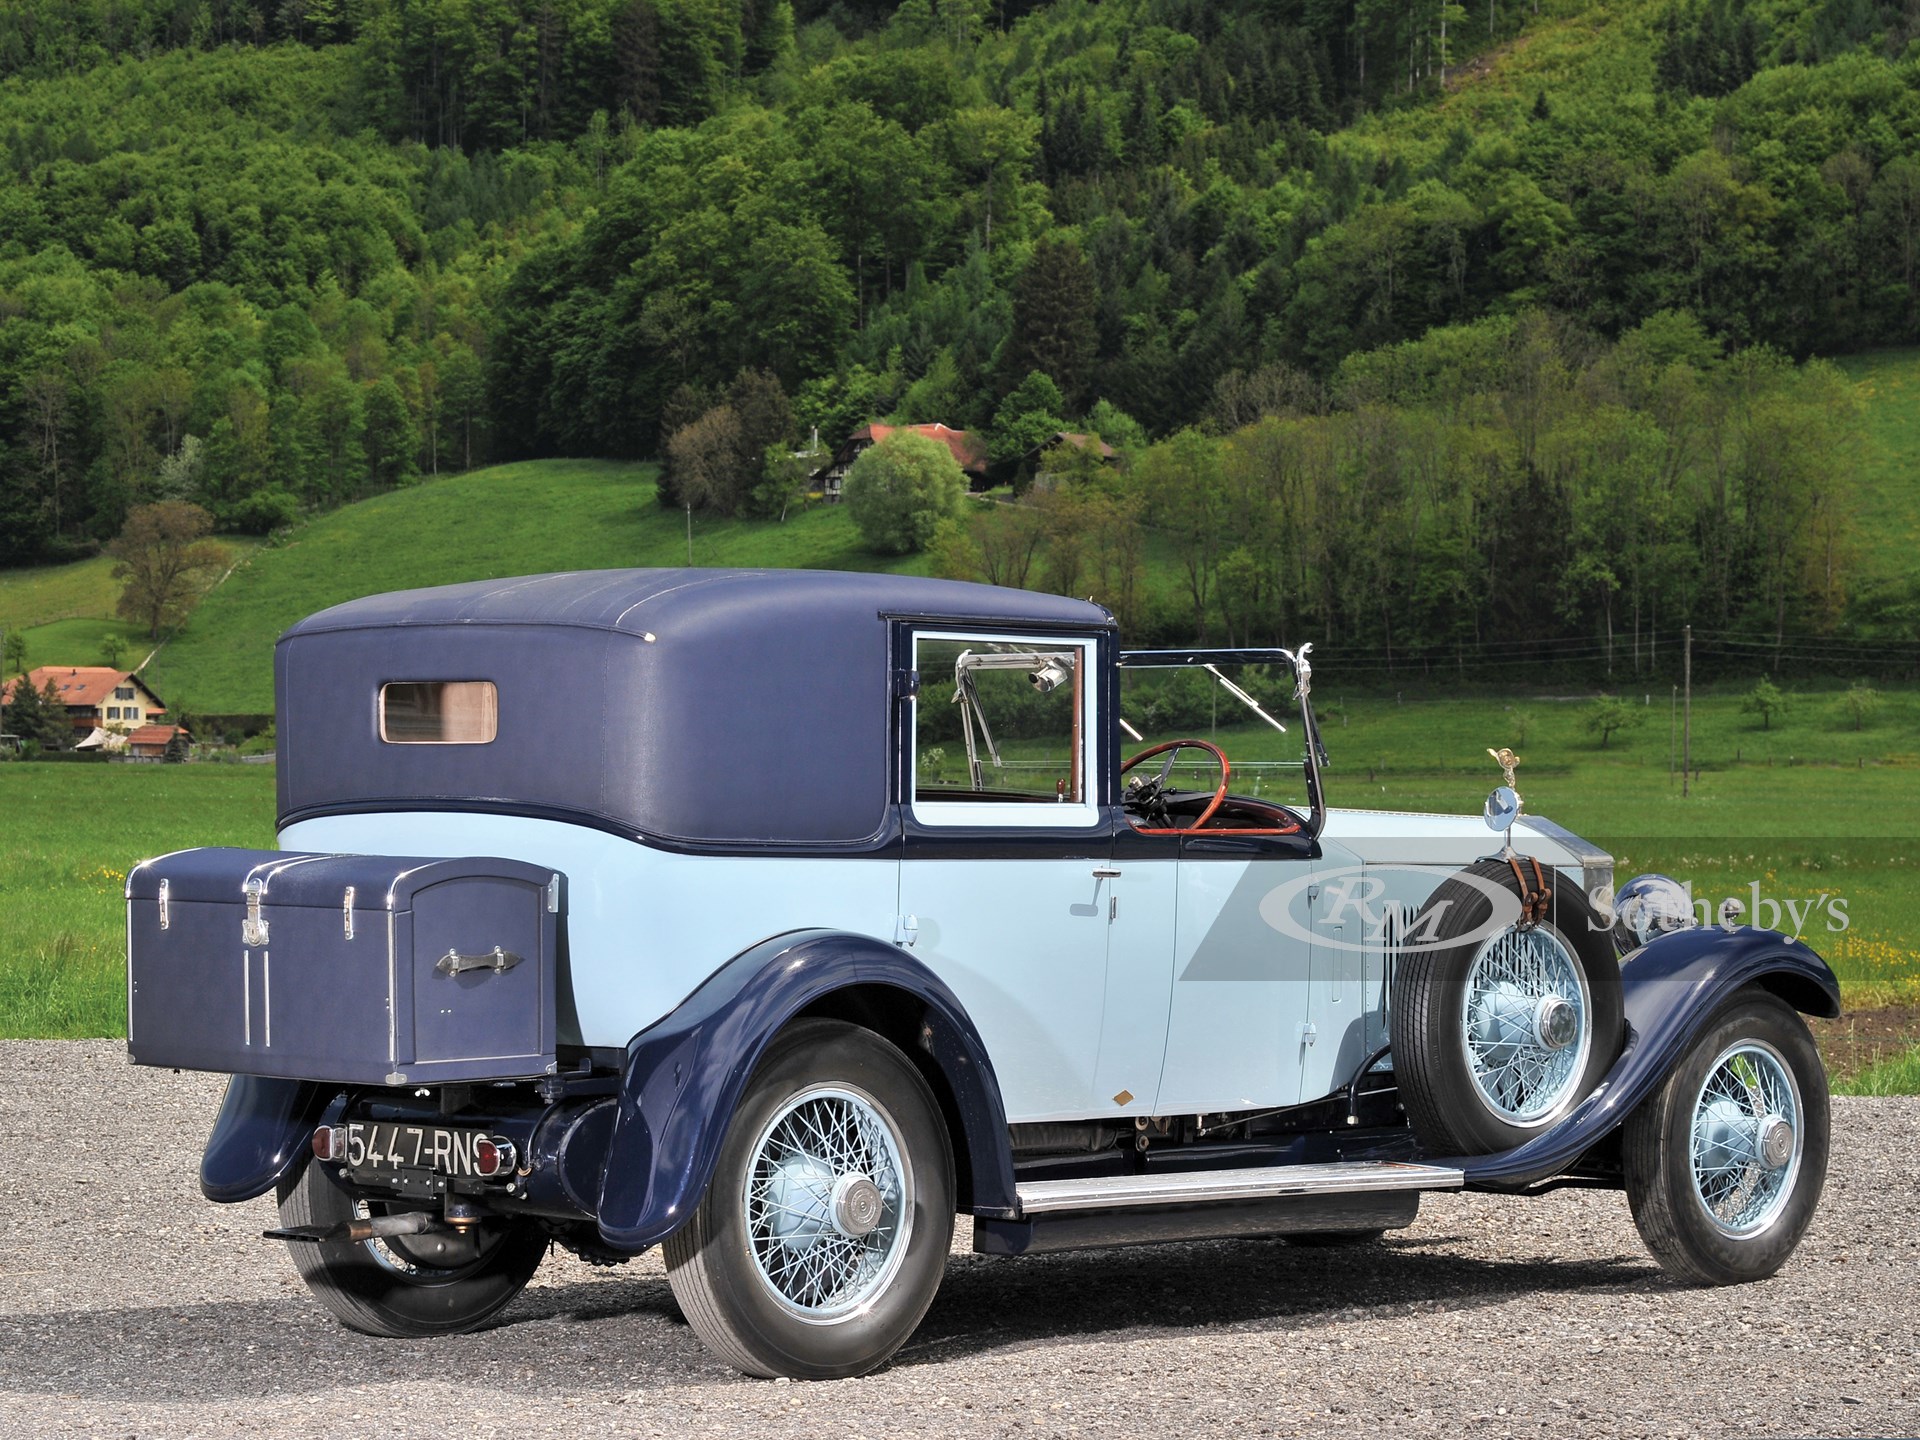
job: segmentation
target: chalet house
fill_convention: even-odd
[[[908,426],[894,426],[872,422],[856,430],[837,447],[827,465],[814,476],[816,485],[825,500],[830,503],[839,502],[845,476],[860,453],[895,432],[908,431],[938,441],[946,446],[967,476],[970,490],[978,491],[988,488],[988,454],[984,437],[938,423]]]
[[[1059,431],[1047,436],[1020,458],[1016,465],[1032,477],[1032,488],[1043,490],[1050,488],[1056,478],[1051,472],[1051,459],[1065,446],[1084,452],[1090,446],[1097,444],[1101,463],[1110,467],[1117,461],[1114,448],[1089,434]]]
[[[35,668],[25,680],[38,693],[51,680],[76,735],[84,737],[96,729],[116,728],[131,733],[166,715],[165,703],[132,673],[108,667],[73,667],[54,666]],[[7,682],[2,692],[11,704],[13,690],[20,682],[17,677]]]

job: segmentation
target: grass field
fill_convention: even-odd
[[[1341,807],[1475,813],[1497,774],[1483,747],[1508,742],[1522,754],[1519,782],[1531,808],[1612,849],[1622,877],[1653,868],[1694,883],[1697,898],[1750,897],[1815,905],[1822,894],[1845,900],[1846,928],[1831,931],[1832,908],[1813,908],[1803,933],[1840,973],[1850,1010],[1920,1003],[1920,763],[1914,760],[1920,695],[1891,696],[1877,723],[1859,732],[1834,732],[1823,718],[1829,697],[1805,694],[1769,733],[1738,711],[1737,696],[1706,696],[1695,708],[1696,755],[1708,766],[1688,798],[1667,778],[1665,726],[1620,737],[1603,753],[1579,730],[1576,707],[1534,700],[1517,710],[1493,697],[1422,702],[1338,701],[1330,663],[1322,673],[1329,801]],[[0,814],[8,818],[9,842],[0,863],[0,1033],[11,1035],[119,1034],[124,1026],[121,884],[128,866],[146,856],[196,844],[272,844],[273,774],[269,767],[0,764]],[[1297,737],[1234,724],[1212,732],[1231,756],[1245,763],[1297,757]],[[1920,1088],[1920,1061],[1895,1058],[1850,1082],[1862,1086]],[[1293,777],[1252,766],[1240,770],[1235,788],[1287,797]],[[1787,763],[1811,751],[1840,763]],[[1522,742],[1515,714],[1528,717]]]
[[[0,763],[0,816],[5,816],[7,841],[0,853],[0,1035],[65,1038],[125,1034],[124,880],[129,867],[143,858],[194,845],[272,846],[274,831],[273,768],[266,766],[163,766]]]
[[[1837,362],[1861,387],[1866,402],[1867,450],[1861,461],[1853,540],[1864,576],[1871,582],[1904,579],[1913,575],[1915,553],[1920,553],[1920,348],[1902,348],[1846,357]]]
[[[183,633],[160,651],[145,676],[163,697],[196,712],[263,713],[272,709],[272,648],[282,630],[319,609],[373,593],[479,579],[577,569],[684,565],[688,554],[686,517],[656,504],[652,466],[612,462],[542,461],[495,467],[409,487],[315,518],[284,542],[257,554],[200,607]],[[694,517],[693,552],[698,564],[911,571],[926,567],[925,556],[877,557],[862,550],[843,510],[820,507],[791,516],[784,525]]]

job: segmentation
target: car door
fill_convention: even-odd
[[[1094,1083],[1100,1060],[1115,882],[1110,874],[1111,821],[1095,777],[1104,742],[1097,724],[1099,642],[1095,637],[916,626],[904,636],[916,682],[906,704],[900,938],[954,990],[982,1035],[995,1069],[1009,1122],[1080,1118],[1096,1112]]]
[[[1291,1105],[1301,1098],[1302,1059],[1313,1037],[1309,1025],[1312,967],[1312,840],[1308,835],[1200,833],[1178,837],[1177,903],[1165,1058],[1157,1100],[1158,1114],[1193,1114]]]

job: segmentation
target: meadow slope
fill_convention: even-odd
[[[599,461],[533,461],[494,467],[408,487],[319,516],[253,557],[199,608],[186,628],[155,657],[146,678],[173,703],[195,713],[266,713],[272,710],[272,650],[278,635],[298,620],[328,606],[375,593],[492,578],[578,569],[685,565],[688,553],[687,517],[656,504],[652,465]],[[692,547],[696,564],[910,571],[925,569],[925,556],[877,557],[862,550],[842,510],[818,508],[792,515],[785,524],[693,516]]]

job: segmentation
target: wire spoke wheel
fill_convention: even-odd
[[[1744,1237],[1766,1229],[1778,1216],[1793,1188],[1804,1144],[1800,1094],[1790,1068],[1776,1050],[1757,1039],[1728,1047],[1710,1066],[1693,1105],[1690,1160],[1695,1192],[1710,1221],[1727,1236]]]
[[[1469,968],[1462,1017],[1462,1041],[1473,1082],[1481,1101],[1504,1122],[1519,1127],[1535,1126],[1558,1114],[1583,1073],[1592,1039],[1591,998],[1583,969],[1556,930],[1544,925],[1526,931],[1510,928],[1488,939],[1477,951]]]
[[[1404,935],[1393,969],[1389,1013],[1395,1073],[1410,1123],[1424,1150],[1438,1156],[1487,1154],[1515,1148],[1561,1121],[1600,1084],[1620,1053],[1625,1027],[1620,971],[1610,932],[1571,876],[1543,867],[1550,898],[1545,920],[1522,930],[1522,897],[1512,864],[1494,857],[1462,868],[1437,887]]]
[[[896,1125],[873,1098],[845,1087],[819,1087],[796,1096],[774,1115],[755,1142],[743,1192],[744,1225],[759,1276],[780,1303],[805,1320],[830,1321],[854,1312],[887,1286],[912,1236],[911,1173]]]
[[[490,1219],[462,1234],[426,1233],[357,1242],[289,1242],[288,1249],[296,1269],[321,1304],[349,1328],[370,1335],[405,1338],[462,1333],[480,1328],[517,1296],[536,1271],[548,1248],[548,1235],[537,1223],[514,1219]],[[317,1160],[279,1188],[280,1218],[285,1226],[331,1225],[407,1210],[405,1202],[359,1200],[335,1183]]]
[[[946,1267],[957,1200],[953,1151],[940,1103],[916,1066],[889,1039],[846,1022],[810,1017],[792,1022],[768,1045],[747,1085],[701,1201],[663,1244],[669,1283],[691,1327],[719,1357],[750,1375],[826,1379],[868,1373],[894,1355],[926,1314]]]
[[[1777,1272],[1791,1255],[1811,1221],[1823,1188],[1831,1131],[1831,1112],[1826,1077],[1815,1045],[1802,1017],[1777,995],[1748,986],[1723,1006],[1676,1064],[1660,1088],[1630,1116],[1622,1132],[1623,1176],[1636,1227],[1663,1269],[1685,1284],[1722,1285],[1760,1280]]]

